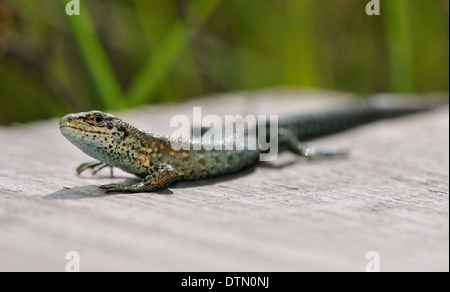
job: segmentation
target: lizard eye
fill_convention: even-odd
[[[105,120],[104,119],[102,116],[98,115],[94,117],[94,121],[97,123],[101,123]]]

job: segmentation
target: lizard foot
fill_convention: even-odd
[[[93,175],[97,174],[99,171],[107,167],[110,167],[111,177],[113,177],[113,167],[103,162],[99,161],[91,161],[93,162],[89,162],[81,164],[76,170],[77,171],[77,175],[79,175],[84,171],[89,168],[93,169]]]
[[[103,185],[98,188],[107,191],[107,193],[112,192],[124,192],[131,193],[144,192],[148,192],[163,189],[167,187],[175,181],[177,180],[177,174],[174,168],[170,165],[164,163],[159,165],[158,165],[153,173],[145,177],[141,182],[134,184],[130,185],[112,184]]]
[[[332,149],[322,148],[315,145],[311,143],[301,143],[297,148],[297,154],[309,158],[315,158],[332,157],[347,156],[349,152],[347,150],[343,149]]]
[[[332,149],[322,148],[315,145],[311,143],[304,143],[300,142],[296,136],[290,131],[288,129],[282,128],[280,131],[279,136],[280,146],[287,148],[291,152],[300,156],[312,159],[314,158],[333,157],[345,156],[348,155],[348,151],[344,149]]]

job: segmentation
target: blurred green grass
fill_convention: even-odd
[[[369,16],[365,15],[366,0],[263,0],[259,1],[237,0],[151,0],[126,0],[104,1],[81,0],[81,15],[68,17],[65,13],[65,6],[70,0],[31,1],[27,0],[0,0],[0,125],[27,121],[61,115],[70,112],[94,109],[106,110],[126,108],[148,103],[175,102],[203,94],[236,90],[253,90],[274,86],[314,87],[367,94],[377,92],[411,92],[448,91],[449,65],[449,0],[381,0],[381,16]]]

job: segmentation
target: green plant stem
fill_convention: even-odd
[[[407,0],[392,0],[383,2],[386,8],[380,13],[386,13],[386,26],[388,38],[389,61],[389,65],[391,85],[391,91],[402,92],[409,92],[414,90],[413,85],[412,65],[414,48],[410,30],[411,28],[411,23],[409,6],[411,3]]]
[[[97,89],[98,89],[103,106],[108,109],[116,109],[124,107],[124,102],[119,83],[117,80],[111,64],[105,51],[98,37],[88,9],[84,6],[87,4],[80,1],[80,15],[67,16],[73,35],[80,49],[80,51],[94,82]],[[64,7],[69,2],[66,0],[60,0]]]
[[[134,79],[128,91],[128,100],[131,106],[136,106],[148,102],[158,88],[160,84],[168,75],[179,57],[195,33],[202,24],[214,10],[220,2],[220,0],[198,0],[192,3],[192,8],[189,12],[188,19],[195,19],[195,22],[191,24],[190,28],[187,28],[184,22],[180,19],[176,21],[167,36],[149,58],[141,71]],[[196,18],[189,17],[195,13]]]

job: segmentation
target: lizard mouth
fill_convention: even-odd
[[[66,137],[71,137],[69,136],[77,135],[76,131],[79,130],[69,125],[60,125],[60,130],[62,134]]]
[[[67,124],[60,124],[60,130],[64,136],[74,136],[72,135],[78,136],[83,134],[83,133],[87,134],[102,135],[106,134],[105,132],[97,130],[92,130],[86,129],[82,127],[78,127],[73,125]]]

